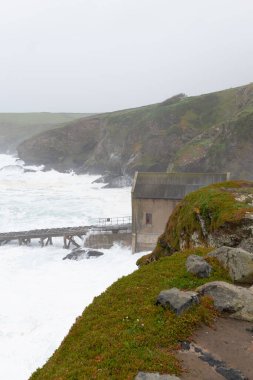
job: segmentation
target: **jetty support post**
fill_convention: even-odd
[[[80,245],[74,240],[74,236],[70,235],[64,235],[64,244],[63,248],[68,249],[70,248],[71,242],[75,247],[80,248]]]

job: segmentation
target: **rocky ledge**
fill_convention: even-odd
[[[229,181],[222,183],[216,184],[205,187],[189,194],[178,204],[168,221],[164,232],[159,238],[156,247],[152,253],[139,261],[137,265],[140,265],[158,260],[161,256],[166,256],[185,249],[190,249],[196,247],[208,247],[219,248],[225,246],[239,249],[237,251],[230,251],[229,256],[224,250],[216,253],[223,258],[223,262],[237,260],[237,266],[241,261],[242,255],[247,262],[247,266],[251,261],[250,256],[246,260],[247,252],[253,253],[253,182],[247,181]],[[240,259],[236,259],[240,254]]]

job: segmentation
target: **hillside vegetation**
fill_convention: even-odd
[[[204,297],[199,305],[195,306],[178,317],[171,311],[155,305],[155,299],[161,290],[173,287],[177,287],[181,289],[192,289],[208,281],[227,279],[229,275],[214,262],[212,276],[208,279],[200,279],[188,273],[185,268],[185,260],[192,251],[185,251],[179,255],[163,258],[159,261],[144,267],[127,276],[120,279],[99,296],[94,299],[93,303],[84,310],[82,316],[78,318],[69,333],[60,346],[42,369],[38,369],[32,376],[30,380],[90,380],[94,379],[107,380],[133,380],[139,370],[164,373],[179,374],[181,370],[179,361],[176,359],[174,350],[178,347],[179,343],[189,337],[193,332],[195,328],[203,323],[211,323],[216,313],[209,298]],[[207,253],[208,249],[193,250],[195,254],[203,255]]]
[[[211,257],[207,255],[215,246],[241,247],[248,243],[249,251],[253,251],[252,229],[253,225],[253,181],[232,181],[211,185],[188,194],[177,206],[170,217],[163,234],[158,240],[157,246],[151,255],[145,256],[138,261],[140,269],[129,275],[118,280],[88,306],[77,320],[60,346],[44,366],[32,375],[31,380],[133,380],[138,372],[155,372],[180,375],[182,370],[176,354],[182,341],[190,339],[195,329],[204,323],[210,325],[218,313],[214,310],[215,298],[202,297],[199,303],[178,316],[170,310],[156,305],[157,296],[162,290],[176,288],[183,290],[194,290],[203,284],[218,281],[233,282],[228,273],[219,263],[218,257]],[[212,268],[207,277],[197,276],[186,269],[186,260],[191,254],[203,256]],[[227,302],[233,296],[221,293],[220,297],[224,300],[224,310],[229,310]],[[250,302],[249,309],[252,317],[252,306]],[[243,304],[242,298],[239,303],[240,310]],[[244,266],[242,257],[239,268]],[[253,295],[249,289],[250,298]],[[243,251],[247,256],[249,252]]]
[[[57,128],[61,127],[67,123],[74,120],[85,116],[85,114],[57,113],[49,113],[45,112],[43,113],[0,113],[0,152],[3,153],[11,152],[11,153],[15,152],[18,145],[19,144],[26,139],[53,128]]]
[[[100,173],[108,171],[118,174],[133,174],[135,170],[144,171],[192,171],[197,172],[230,171],[235,178],[253,179],[253,162],[251,158],[253,147],[253,84],[241,87],[199,96],[187,97],[181,94],[161,103],[139,108],[98,115],[84,119],[73,121],[63,128],[43,133],[28,140],[21,144],[18,149],[20,157],[31,163],[43,163],[49,167],[54,167],[60,170],[67,170],[71,168],[80,172]]]
[[[229,181],[222,183],[215,184],[200,189],[189,194],[177,205],[168,221],[164,232],[159,238],[156,247],[152,253],[143,257],[138,262],[138,266],[158,259],[163,256],[170,255],[174,252],[199,246],[208,246],[218,247],[224,245],[236,247],[248,248],[253,249],[251,234],[253,222],[253,182],[247,181]]]

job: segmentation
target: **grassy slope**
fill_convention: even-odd
[[[14,151],[20,142],[37,134],[48,130],[53,128],[57,128],[61,127],[67,123],[79,118],[84,117],[86,114],[70,113],[50,113],[45,112],[41,113],[0,113],[0,151],[5,152],[9,151]]]
[[[205,236],[203,236],[201,226],[199,222],[198,214],[204,222],[207,233],[211,233],[227,222],[235,223],[242,219],[247,211],[253,211],[251,194],[253,193],[253,182],[247,181],[229,181],[222,183],[216,184],[205,187],[189,194],[178,204],[167,222],[164,233],[159,237],[157,245],[155,249],[151,254],[139,259],[138,265],[144,264],[150,261],[156,260],[163,256],[180,249],[180,240],[183,236],[189,249],[191,245],[191,236],[196,231],[205,246],[207,244]],[[251,196],[242,201],[237,200],[238,194]]]
[[[87,170],[96,171],[114,170],[119,167],[131,174],[136,170],[143,171],[165,171],[168,167],[174,170],[191,171],[230,171],[237,176],[242,174],[247,179],[251,174],[251,162],[243,155],[245,143],[248,151],[252,150],[252,140],[246,138],[247,133],[253,134],[253,83],[246,86],[193,97],[175,97],[164,102],[143,107],[98,115],[94,118],[82,119],[69,124],[66,129],[55,134],[46,133],[20,147],[22,158],[31,157],[40,158],[43,162],[49,139],[59,154],[52,156],[52,163],[56,165],[60,162],[67,169],[75,164],[82,166]],[[91,125],[94,135],[89,137],[91,144],[86,147],[87,131]],[[72,139],[68,140],[68,133],[71,133]],[[118,162],[114,157],[119,157]]]
[[[0,113],[0,123],[4,123],[20,125],[29,125],[52,124],[58,124],[65,123],[72,120],[83,117],[86,114],[80,113],[61,113],[39,112],[35,112],[33,113]]]
[[[119,280],[93,301],[85,310],[73,326],[59,348],[49,360],[43,368],[36,371],[30,379],[35,380],[89,380],[93,379],[114,380],[132,380],[139,370],[150,371],[158,371],[162,373],[180,373],[180,364],[176,359],[173,353],[180,341],[188,338],[197,326],[203,323],[210,323],[215,315],[210,299],[204,298],[200,305],[194,307],[181,316],[176,317],[174,313],[154,305],[156,297],[161,290],[176,287],[183,289],[192,289],[206,282],[208,279],[198,279],[186,272],[185,265],[186,257],[192,252],[186,251],[182,254],[164,258],[159,261],[146,266]],[[214,271],[208,281],[227,279],[227,274],[213,261]],[[208,249],[198,249],[193,252],[202,255],[206,253]]]

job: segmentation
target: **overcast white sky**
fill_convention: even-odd
[[[180,92],[191,95],[209,92],[253,82],[253,0],[5,0],[0,0],[0,112],[21,112],[34,111],[95,112],[110,111],[158,102]]]

